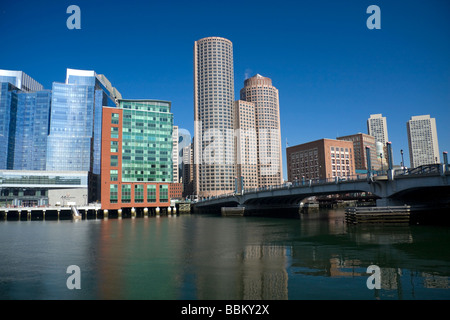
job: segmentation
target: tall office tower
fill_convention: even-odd
[[[337,138],[337,140],[352,141],[353,143],[354,156],[354,160],[355,170],[360,170],[364,171],[371,170],[380,170],[381,166],[377,152],[376,145],[376,141],[375,137],[366,134],[360,133],[356,133],[358,134],[349,135]],[[366,147],[370,147],[370,158],[371,168],[368,168],[367,163],[366,151]]]
[[[387,147],[386,143],[389,141],[388,136],[387,124],[386,117],[383,117],[382,114],[372,114],[367,121],[367,127],[369,135],[375,137],[376,142],[377,156],[379,162],[381,166],[387,166]]]
[[[178,152],[179,152],[178,156],[179,176],[181,180],[183,176],[183,151],[185,147],[190,145],[191,143],[191,137],[190,132],[186,129],[182,128],[178,128]]]
[[[47,160],[46,164],[47,170],[56,171],[88,171],[98,175],[100,171],[102,106],[116,106],[117,93],[111,92],[94,71],[67,69],[66,81],[64,84],[54,82],[52,89],[52,102],[49,134],[47,148]]]
[[[18,97],[18,88],[9,82],[0,82],[0,169],[13,169],[14,150],[16,127],[16,121]]]
[[[13,170],[46,170],[46,163],[47,141],[48,131],[50,119],[51,99],[51,90],[44,90],[35,92],[22,92],[18,93],[15,141]]]
[[[182,161],[183,167],[182,173],[183,172],[182,180],[183,186],[183,191],[182,196],[184,197],[188,197],[192,195],[194,190],[193,189],[193,182],[194,178],[193,173],[193,149],[191,144],[183,148],[183,157]]]
[[[279,100],[278,90],[272,84],[271,79],[258,74],[244,81],[244,86],[240,91],[240,99],[246,101],[253,102],[255,106],[255,122],[257,146],[257,167],[258,183],[259,187],[275,185],[280,185],[282,182],[282,166],[281,143]]]
[[[382,114],[372,114],[368,120],[367,121],[368,134],[374,137],[375,137],[376,141],[382,143],[384,147],[388,141],[388,137],[387,124],[386,117],[383,117]]]
[[[114,209],[138,207],[166,207],[170,206],[169,185],[173,182],[172,153],[173,114],[170,109],[172,104],[168,101],[152,100],[119,100],[119,108],[105,106],[103,111],[101,177],[101,201],[103,209]]]
[[[43,85],[38,82],[22,71],[6,70],[0,70],[0,82],[8,82],[10,83],[23,92],[27,92],[40,91],[44,89]]]
[[[173,126],[172,141],[173,144],[172,149],[172,157],[173,177],[173,182],[178,183],[179,181],[179,170],[178,161],[179,153],[178,138],[179,140],[178,131],[178,126]]]
[[[411,169],[423,165],[439,163],[440,159],[436,123],[435,118],[430,118],[430,115],[422,115],[420,116],[412,116],[410,120],[407,123],[407,132],[408,138]]]
[[[214,196],[234,191],[235,174],[234,165],[234,133],[233,129],[234,85],[233,48],[231,41],[220,37],[208,37],[195,41],[194,47],[194,161],[195,193],[201,197]]]
[[[235,147],[236,165],[237,191],[240,192],[244,189],[256,188],[258,187],[257,164],[257,147],[255,121],[255,103],[239,100],[234,103],[235,105]]]
[[[21,71],[0,70],[0,169],[19,170],[45,170],[47,137],[48,133],[48,128],[51,92],[43,89],[42,85]]]

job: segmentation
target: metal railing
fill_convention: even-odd
[[[300,181],[290,182],[279,185],[245,189],[241,192],[235,192],[222,194],[217,196],[213,196],[199,199],[198,202],[204,202],[212,200],[220,199],[241,195],[261,192],[266,191],[280,190],[284,189],[301,188],[307,188],[320,185],[333,184],[345,183],[358,181],[367,180],[367,174],[359,174],[357,175],[331,178],[321,179],[305,179]]]
[[[299,188],[307,188],[320,185],[347,183],[368,180],[369,173],[363,173],[350,176],[321,179],[303,179],[293,182],[285,183],[281,185],[261,187],[259,188],[251,188],[245,189],[241,192],[234,192],[198,199],[198,202],[204,202],[212,200],[221,199],[240,195],[284,189]],[[406,168],[398,169],[394,169],[394,177],[405,176],[424,175],[429,174],[433,175],[438,174],[442,174],[442,164],[430,164],[410,169]],[[382,171],[372,171],[370,174],[371,177],[382,176],[387,176],[389,170],[384,170]],[[449,170],[445,165],[443,170],[448,174]]]

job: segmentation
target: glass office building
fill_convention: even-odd
[[[14,170],[46,170],[47,139],[49,128],[49,120],[51,101],[51,90],[28,93],[23,92],[17,93],[18,99],[17,107],[15,141],[13,167]]]
[[[87,171],[100,175],[101,131],[102,107],[107,106],[116,107],[115,97],[94,71],[67,69],[66,83],[53,83],[52,94],[52,102],[50,126],[47,149],[47,159],[46,164],[47,170]]]
[[[169,186],[173,179],[172,154],[173,115],[170,111],[171,103],[166,101],[154,100],[119,100],[119,109],[105,107],[103,111],[102,138],[102,168],[101,179],[102,193],[101,197],[102,207],[108,209],[116,209],[126,207],[162,207],[170,205]]]
[[[0,72],[0,82],[8,82],[10,83],[20,90],[24,92],[31,92],[40,91],[44,89],[43,85],[38,82],[34,79],[22,71],[9,70],[5,70],[1,69]]]
[[[0,82],[0,169],[13,169],[14,157],[15,134],[16,130],[16,120],[18,96],[17,97],[18,88],[8,82]]]
[[[21,71],[0,70],[0,169],[17,170],[46,170],[46,157],[47,139],[49,123],[49,114],[51,103],[51,91],[43,89],[42,85]]]

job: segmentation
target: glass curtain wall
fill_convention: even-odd
[[[107,90],[96,77],[76,76],[72,75],[68,77],[68,84],[53,83],[52,108],[50,126],[50,133],[48,137],[47,158],[47,170],[56,170],[89,171],[100,175],[101,146],[101,134],[102,106],[108,106],[115,107],[116,105],[110,94]]]
[[[25,93],[22,92],[18,94],[18,99],[16,125],[15,144],[13,170],[46,170],[47,139],[49,128],[49,117],[51,102],[51,91],[39,91],[41,92]]]
[[[123,110],[122,157],[122,182],[172,182],[172,143],[173,115],[170,111],[170,102],[146,101],[125,101],[120,101],[120,106]]]

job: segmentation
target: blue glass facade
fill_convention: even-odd
[[[49,121],[51,101],[51,91],[38,91],[40,92],[26,93],[22,92],[18,93],[15,140],[13,170],[46,170],[47,137],[49,129]]]
[[[116,105],[109,92],[95,76],[85,76],[69,75],[66,84],[58,83],[53,83],[50,128],[47,147],[47,157],[46,166],[47,170],[72,171],[87,171],[100,175],[101,134],[102,106],[108,106],[115,107]]]
[[[16,126],[16,120],[18,96],[17,94],[18,90],[16,87],[9,83],[5,82],[0,82],[0,169],[13,169]]]

